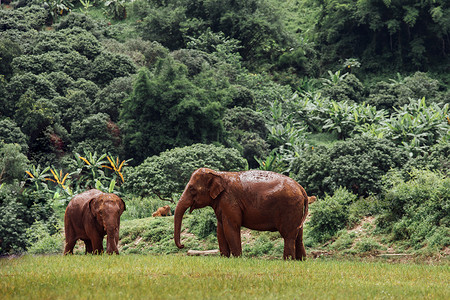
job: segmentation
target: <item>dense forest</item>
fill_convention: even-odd
[[[39,229],[51,235],[60,231],[63,211],[72,196],[89,188],[114,192],[126,199],[158,199],[175,205],[191,174],[199,166],[226,171],[253,169],[270,170],[288,175],[300,183],[309,194],[319,198],[312,206],[306,235],[311,246],[338,236],[341,229],[351,227],[365,216],[375,216],[378,233],[386,234],[389,241],[400,241],[405,248],[439,251],[450,245],[450,2],[446,0],[399,1],[383,0],[202,0],[30,0],[4,1],[0,10],[0,211],[0,254],[23,253],[36,237],[29,228]]]

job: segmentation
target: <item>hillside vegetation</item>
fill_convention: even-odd
[[[169,203],[173,210],[192,172],[201,166],[226,171],[257,169],[273,171],[290,176],[319,199],[310,208],[310,216],[305,226],[305,243],[311,256],[323,254],[358,255],[402,254],[448,258],[450,239],[450,115],[450,2],[445,0],[422,1],[350,0],[251,0],[247,1],[151,0],[79,0],[23,0],[2,2],[0,12],[0,220],[0,254],[61,252],[61,227],[65,207],[74,195],[90,188],[117,193],[126,201],[127,209],[122,217],[121,250],[125,253],[178,253],[172,242],[172,218],[149,218],[158,207]],[[200,249],[217,248],[215,216],[211,210],[203,210],[188,216],[184,235],[189,247]],[[282,246],[278,235],[247,231],[243,239],[245,256],[280,257]]]

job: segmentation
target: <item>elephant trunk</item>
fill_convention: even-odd
[[[118,227],[114,229],[112,229],[107,231],[107,248],[106,252],[109,254],[113,254],[114,253],[119,254],[118,247],[119,233],[119,229]]]
[[[184,245],[181,244],[180,239],[181,227],[183,216],[185,212],[193,203],[193,201],[187,197],[186,196],[186,190],[182,195],[176,207],[174,214],[174,239],[176,246],[180,249],[184,248]]]

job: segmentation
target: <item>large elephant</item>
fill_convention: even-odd
[[[120,217],[126,208],[123,200],[115,194],[105,193],[95,189],[91,189],[73,197],[66,208],[64,220],[66,241],[64,254],[72,254],[77,240],[80,239],[84,241],[86,253],[90,253],[99,254],[103,253],[103,240],[105,235],[107,235],[107,248],[106,252],[110,254],[114,253],[119,254],[118,248],[117,248],[119,237]]]
[[[308,197],[306,191],[294,180],[286,176],[277,173],[259,170],[239,172],[218,172],[205,168],[200,168],[193,173],[176,207],[174,215],[174,241],[178,248],[184,248],[180,241],[180,233],[183,215],[188,208],[192,210],[208,206],[213,207],[217,220],[217,236],[220,253],[225,256],[240,256],[242,252],[240,230],[241,226],[251,229],[263,231],[279,231],[284,240],[284,249],[283,258],[302,260],[307,256],[303,243],[303,224],[308,212]]]

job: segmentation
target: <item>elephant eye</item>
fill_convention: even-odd
[[[192,186],[189,187],[190,194],[195,196],[197,192],[195,188]]]

